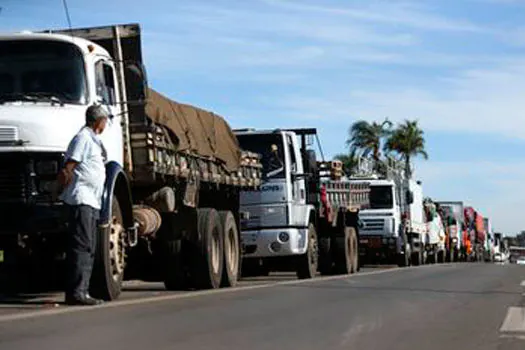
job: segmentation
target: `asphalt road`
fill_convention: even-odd
[[[347,277],[338,277],[305,281],[284,281],[245,284],[244,288],[199,293],[163,294],[140,298],[128,298],[96,308],[57,308],[0,315],[0,349],[90,349],[192,349],[251,349],[302,349],[490,349],[525,350],[525,317],[524,298],[525,286],[520,285],[525,278],[525,267],[515,265],[459,264],[373,271]]]

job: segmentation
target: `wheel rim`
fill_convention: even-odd
[[[213,272],[217,274],[219,271],[220,262],[219,249],[220,251],[219,242],[219,236],[218,238],[219,233],[215,229],[213,236],[211,250],[211,260]]]
[[[348,271],[351,271],[352,267],[352,240],[350,232],[347,236],[346,241],[347,249],[346,260]]]
[[[357,271],[358,260],[358,256],[357,237],[353,234],[352,233],[351,244],[352,262],[352,266],[355,272],[356,269]]]
[[[235,242],[236,238],[235,236],[235,232],[232,228],[228,232],[228,244],[224,246],[227,250],[225,255],[227,258],[228,265],[232,272],[233,272],[237,271],[238,267],[238,262],[236,258],[236,252],[237,248]]]
[[[110,255],[112,274],[112,278],[116,281],[118,281],[124,270],[125,265],[124,246],[125,241],[124,232],[124,227],[119,221],[116,216],[113,216],[110,228],[109,240],[110,246]]]

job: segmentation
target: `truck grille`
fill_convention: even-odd
[[[364,224],[364,227],[360,230],[365,232],[368,231],[384,231],[385,221],[384,219],[379,219],[365,218],[361,220]]]
[[[12,158],[10,163],[4,163],[0,167],[0,202],[4,203],[9,202],[19,202],[25,200],[27,192],[25,177],[25,170],[23,164],[13,162]]]
[[[13,126],[0,126],[0,142],[14,142],[19,140],[19,137],[18,128]]]

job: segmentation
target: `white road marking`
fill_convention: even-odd
[[[427,266],[420,266],[409,268],[392,268],[383,270],[366,272],[349,275],[341,275],[324,277],[320,277],[312,279],[283,281],[272,283],[252,285],[239,287],[210,290],[194,291],[177,294],[168,294],[142,298],[125,300],[121,300],[105,303],[101,305],[88,307],[84,306],[72,306],[41,310],[30,312],[23,312],[15,314],[0,315],[0,322],[7,322],[32,318],[89,311],[100,309],[112,308],[129,306],[173,300],[186,299],[210,295],[230,293],[289,285],[296,285],[335,280],[341,280],[363,276],[368,276],[401,271],[408,271],[423,268]],[[446,264],[440,265],[445,266]]]
[[[525,307],[509,307],[504,321],[500,329],[500,332],[525,333]]]
[[[525,288],[525,280],[521,282],[520,286]]]

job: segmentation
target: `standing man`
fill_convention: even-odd
[[[99,136],[104,131],[109,115],[102,106],[94,105],[88,108],[86,112],[86,124],[71,141],[65,156],[65,164],[58,177],[60,183],[64,189],[60,197],[67,205],[69,210],[69,219],[68,223],[69,231],[66,259],[66,268],[67,274],[65,300],[66,304],[73,305],[97,305],[103,302],[88,296],[89,286],[94,260],[96,245],[97,227],[105,179],[105,170],[106,152]]]

